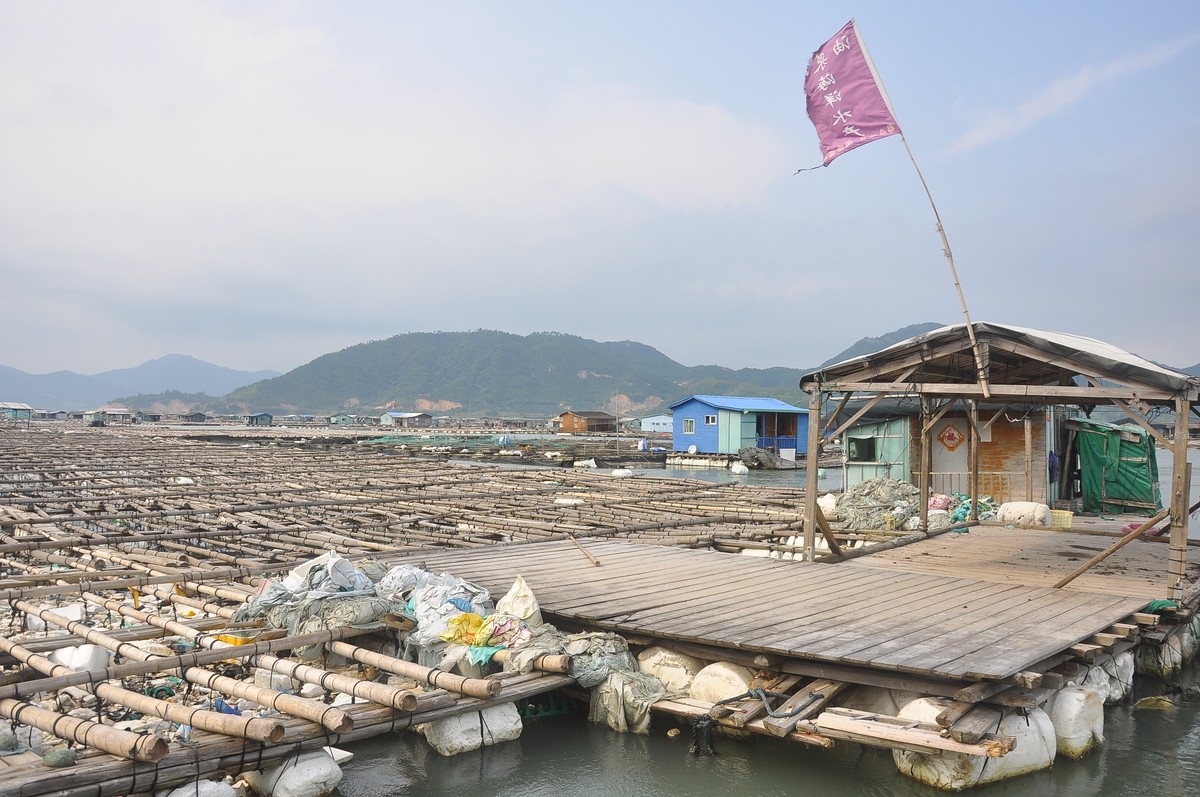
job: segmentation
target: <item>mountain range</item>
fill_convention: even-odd
[[[632,341],[600,342],[568,334],[544,332],[524,336],[492,330],[466,332],[407,333],[325,354],[287,373],[235,371],[183,355],[169,355],[138,366],[87,376],[64,371],[36,376],[0,365],[0,400],[25,402],[44,409],[87,409],[109,404],[167,413],[201,410],[216,413],[262,412],[327,414],[342,411],[377,414],[389,409],[472,416],[550,417],[566,410],[604,410],[622,415],[645,414],[691,394],[764,395],[799,404],[807,400],[798,387],[800,376],[816,368],[729,368],[711,365],[683,366],[650,346]],[[932,322],[907,326],[881,336],[863,338],[816,367],[872,352],[940,326]],[[1183,371],[1200,376],[1200,363]]]
[[[280,375],[277,370],[241,371],[212,364],[187,355],[169,354],[134,367],[107,371],[92,375],[84,375],[68,371],[61,371],[45,374],[31,374],[0,364],[0,399],[7,401],[17,401],[48,410],[83,410],[97,408],[105,404],[120,404],[123,397],[178,391],[182,393],[221,396],[247,384]]]

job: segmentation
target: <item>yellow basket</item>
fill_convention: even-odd
[[[1057,528],[1071,528],[1073,523],[1073,517],[1074,513],[1070,511],[1060,510],[1051,510],[1051,526]]]

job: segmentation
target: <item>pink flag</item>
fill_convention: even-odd
[[[861,45],[853,19],[814,53],[806,72],[805,87],[808,114],[817,131],[826,166],[836,157],[863,144],[901,132],[884,97],[872,64]]]

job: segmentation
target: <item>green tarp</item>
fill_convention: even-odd
[[[1134,425],[1116,425],[1082,419],[1073,419],[1071,426],[1078,425],[1075,444],[1080,457],[1083,509],[1089,513],[1125,513],[1151,515],[1162,509],[1158,483],[1158,471],[1154,440],[1144,429]]]

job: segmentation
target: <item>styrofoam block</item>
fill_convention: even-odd
[[[1057,752],[1073,759],[1079,759],[1103,742],[1104,700],[1098,691],[1078,686],[1068,686],[1058,691],[1052,698],[1046,709],[1055,730]]]
[[[334,790],[342,778],[342,772],[328,751],[320,749],[265,769],[243,773],[243,777],[261,797],[324,797]]]
[[[934,755],[904,750],[893,750],[894,762],[901,773],[918,781],[943,790],[956,791],[1049,768],[1053,763],[1056,752],[1056,740],[1054,727],[1046,713],[1040,709],[1033,709],[1024,716],[1013,713],[1005,713],[995,734],[1016,736],[1016,745],[1006,756],[992,758],[950,752]],[[920,722],[935,723],[937,715],[953,704],[949,699],[924,697],[911,702],[903,708],[898,716]]]
[[[160,790],[155,793],[156,797],[237,797],[237,790],[226,781],[201,780],[193,781],[170,790]]]
[[[640,671],[655,676],[670,691],[687,691],[695,677],[705,666],[704,661],[695,657],[675,652],[659,646],[653,646],[642,651],[637,658]]]
[[[754,673],[746,667],[726,662],[716,662],[705,667],[696,674],[689,689],[690,698],[713,703],[747,692]]]
[[[514,703],[504,703],[477,711],[462,714],[430,722],[425,725],[425,737],[434,750],[444,756],[452,756],[461,753],[519,738],[523,727],[519,713]]]

